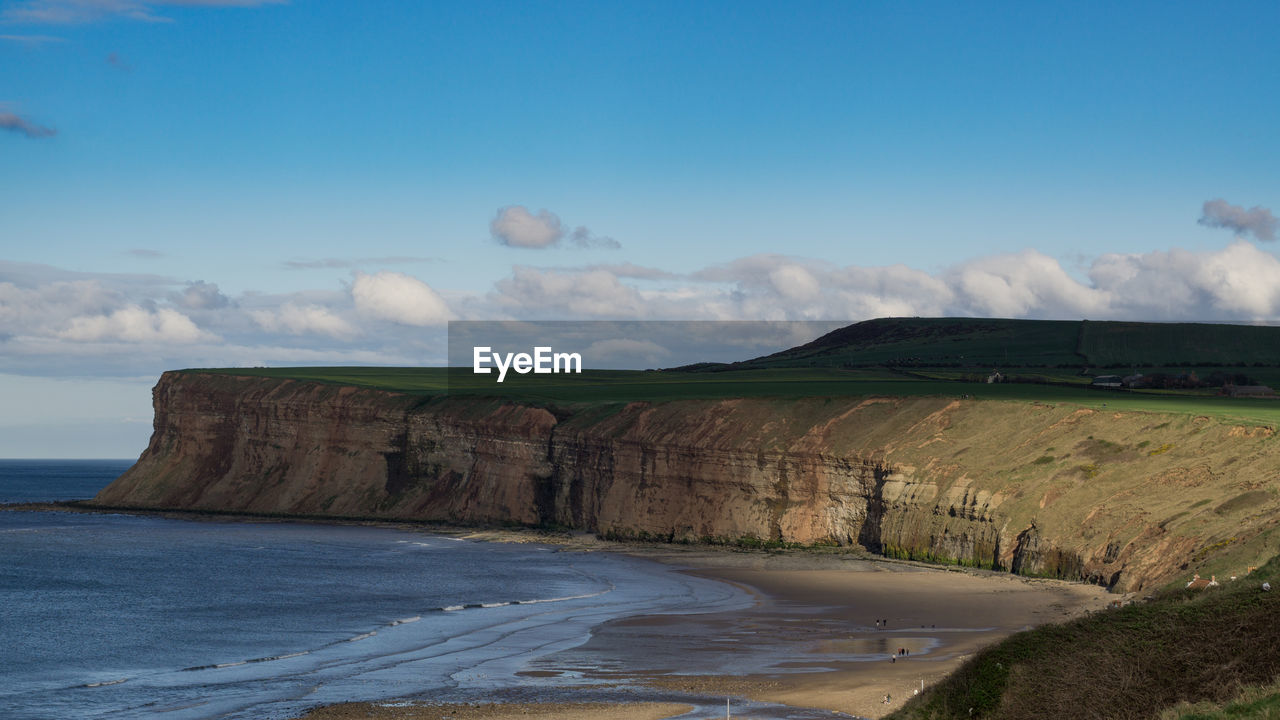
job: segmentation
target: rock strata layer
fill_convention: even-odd
[[[689,400],[548,409],[477,397],[423,397],[352,387],[256,377],[176,372],[165,374],[154,389],[154,434],[137,463],[93,500],[103,506],[423,520],[468,524],[552,525],[592,531],[606,537],[666,541],[859,545],[885,555],[1010,570],[1026,574],[1087,579],[1121,590],[1139,590],[1203,568],[1230,574],[1273,554],[1280,456],[1269,427],[1237,425],[1198,416],[1108,412],[1076,406],[930,397]]]

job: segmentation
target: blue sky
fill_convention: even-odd
[[[0,410],[0,456],[68,454],[132,456],[146,444],[149,386],[163,369],[197,365],[439,363],[447,319],[860,319],[900,314],[1280,322],[1280,274],[1272,210],[1280,193],[1280,57],[1276,3],[668,3],[424,3],[221,0],[16,0],[0,6],[0,394],[46,398],[37,419],[6,402]]]

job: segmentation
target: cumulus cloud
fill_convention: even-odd
[[[61,24],[79,24],[119,18],[150,22],[170,22],[169,18],[157,13],[156,8],[166,6],[211,7],[252,7],[286,2],[283,0],[27,0],[15,4],[0,13],[0,19],[12,23]]]
[[[1176,320],[1229,320],[1267,322],[1280,322],[1280,259],[1241,239],[1218,251],[1199,253],[1182,250],[1160,251],[1138,255],[1109,254],[1096,259],[1089,271],[1091,282],[1108,297],[1109,316],[1137,319]]]
[[[136,305],[129,305],[107,314],[75,317],[71,319],[69,327],[58,333],[58,337],[75,341],[94,341],[111,340],[129,342],[189,343],[212,340],[216,337],[199,329],[190,318],[170,308],[149,309]]]
[[[559,216],[544,209],[535,215],[522,205],[502,207],[490,223],[490,230],[494,239],[507,246],[530,248],[546,248],[558,243],[565,233]]]
[[[0,129],[24,135],[29,138],[36,139],[52,137],[58,133],[55,129],[36,124],[12,112],[0,111]]]
[[[308,290],[282,295],[248,292],[230,298],[213,281],[184,282],[156,275],[75,272],[48,266],[0,261],[0,372],[39,375],[102,375],[154,376],[164,370],[185,367],[232,366],[269,364],[431,364],[443,361],[444,329],[405,334],[400,321],[419,322],[429,318],[412,315],[394,300],[422,294],[423,285],[413,280],[399,282],[410,291],[395,294],[396,277],[372,276],[357,280],[360,292],[352,293],[352,287]]]
[[[421,326],[441,325],[454,317],[444,300],[433,288],[413,277],[399,272],[383,271],[373,274],[357,272],[351,290],[356,309],[363,314],[404,325]]]
[[[1033,250],[975,258],[932,273],[904,265],[878,266],[840,265],[818,259],[772,254],[752,255],[686,274],[626,263],[552,268],[517,266],[486,293],[442,295],[417,278],[399,272],[355,273],[349,285],[276,295],[246,292],[229,298],[213,281],[188,282],[161,276],[71,272],[47,266],[0,261],[0,372],[99,374],[103,369],[136,376],[176,367],[323,361],[432,364],[444,358],[444,322],[459,316],[492,320],[750,320],[747,335],[776,321],[809,320],[844,323],[885,316],[992,316],[1056,319],[1203,321],[1280,323],[1280,260],[1251,242],[1240,240],[1213,251],[1166,250],[1131,254],[1110,253],[1085,262],[1082,271],[1067,271],[1063,262]],[[596,350],[640,358],[650,365],[666,364],[659,347],[678,355],[679,345],[651,336],[631,336],[621,330],[596,337],[625,339]],[[751,355],[744,344],[730,360]]]
[[[1204,202],[1201,218],[1198,223],[1209,227],[1231,229],[1239,238],[1251,234],[1258,240],[1270,242],[1275,241],[1278,225],[1277,219],[1268,208],[1257,206],[1248,209],[1228,203],[1220,198]]]
[[[514,205],[500,208],[490,223],[491,236],[498,242],[509,247],[540,249],[555,246],[567,237],[571,244],[580,248],[597,248],[616,249],[622,246],[612,237],[597,235],[584,226],[578,226],[569,231],[565,229],[560,218],[556,214],[542,208],[535,215],[524,206]]]
[[[1085,278],[1071,274],[1058,260],[1035,250],[981,257],[932,273],[902,265],[878,267],[836,265],[819,260],[771,254],[749,256],[684,275],[639,271],[628,265],[546,269],[516,267],[510,276],[498,282],[487,300],[491,309],[520,319],[561,318],[760,320],[829,320],[852,321],[889,316],[983,316],[1052,319],[1110,319],[1184,321],[1280,322],[1280,259],[1241,239],[1223,249],[1206,252],[1179,250],[1102,255],[1087,265]]]
[[[1001,317],[1037,317],[1042,318],[1097,317],[1108,310],[1106,293],[1082,284],[1070,276],[1055,259],[1033,250],[1027,250],[1020,253],[993,256],[967,262],[949,272],[944,280],[956,295],[957,302],[968,314]]]
[[[123,296],[97,280],[61,280],[42,283],[32,286],[24,282],[0,281],[0,331],[13,335],[39,331],[47,328],[64,326],[75,316],[101,314],[125,303]]]
[[[359,334],[356,328],[345,320],[328,309],[319,305],[288,302],[276,310],[249,310],[250,315],[258,325],[268,332],[285,332],[295,335],[313,333],[341,339],[347,339]]]
[[[229,298],[222,293],[216,284],[202,281],[191,283],[180,292],[174,293],[169,296],[172,302],[181,307],[193,310],[204,310],[222,308],[230,304]]]
[[[795,264],[784,264],[773,269],[769,274],[769,281],[781,296],[794,300],[811,300],[819,296],[822,289],[817,278],[805,268]]]
[[[645,303],[637,289],[625,284],[614,274],[605,270],[565,271],[541,269],[517,266],[510,277],[497,282],[492,299],[500,309],[516,314],[533,313],[538,317],[547,318],[617,317],[622,318],[644,317]]]

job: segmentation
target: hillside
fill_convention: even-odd
[[[863,367],[867,366],[1001,368],[1077,368],[1280,367],[1280,328],[1221,324],[1072,321],[953,318],[884,318],[852,324],[795,348],[733,365],[739,368],[794,367]]]
[[[1273,560],[1262,568],[1233,582],[1221,576],[1222,586],[1201,591],[1170,590],[1151,600],[1057,625],[1048,625],[1013,636],[978,653],[952,674],[887,717],[897,720],[969,720],[974,717],[995,720],[1142,720],[1157,717],[1186,720],[1211,720],[1215,718],[1274,718],[1280,710],[1280,689],[1272,685],[1280,672],[1280,626],[1275,621],[1280,611],[1280,560]],[[1186,703],[1226,706],[1217,712],[1200,705],[1192,710]],[[1263,582],[1271,583],[1272,592],[1261,590]]]

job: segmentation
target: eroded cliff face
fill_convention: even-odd
[[[1091,579],[1121,589],[1140,589],[1201,567],[1227,574],[1275,553],[1269,539],[1275,527],[1280,459],[1270,428],[1240,426],[1189,416],[1099,412],[1074,406],[930,398],[838,398],[637,403],[552,411],[482,398],[427,398],[315,383],[194,373],[166,373],[155,388],[155,430],[150,445],[134,467],[94,499],[100,505],[567,526],[614,537],[688,541],[772,541],[809,544],[858,544],[887,555],[1001,568],[1032,574]]]

